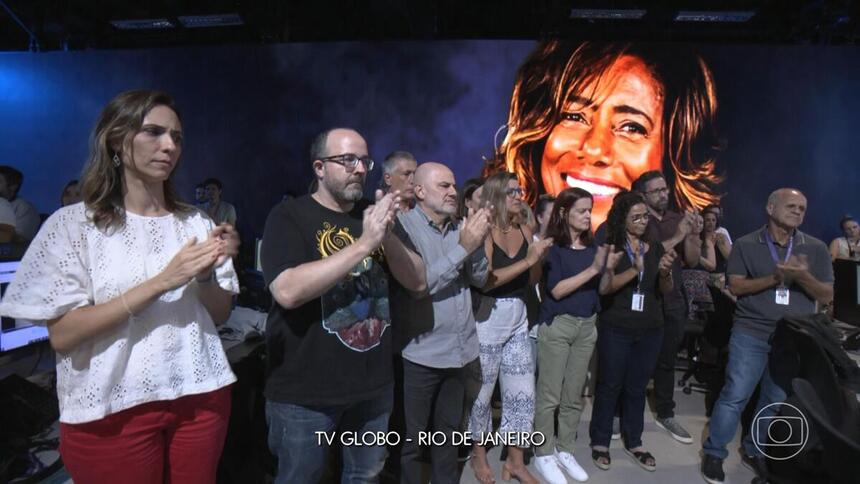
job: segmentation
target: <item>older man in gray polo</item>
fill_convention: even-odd
[[[460,430],[468,367],[477,364],[479,349],[471,303],[470,286],[482,287],[487,280],[488,264],[482,245],[490,229],[489,211],[483,208],[458,224],[456,219],[457,195],[454,176],[450,169],[440,163],[424,163],[416,170],[414,178],[416,206],[412,211],[398,215],[398,236],[407,237],[426,265],[426,290],[406,301],[400,300],[401,307],[391,309],[400,315],[405,346],[402,351],[404,372],[404,404],[406,431],[401,457],[401,483],[421,483],[421,463],[418,459],[420,446],[419,433],[430,430],[431,420],[434,431],[444,434],[445,444],[431,446],[431,482],[441,484],[458,482],[457,445],[451,440],[454,433]]]
[[[771,346],[769,340],[779,320],[786,316],[810,314],[816,312],[816,305],[832,301],[834,276],[827,246],[821,241],[799,230],[807,208],[807,198],[797,189],[783,188],[773,192],[768,199],[766,208],[768,219],[767,225],[737,240],[732,250],[727,266],[728,287],[738,298],[730,342],[725,384],[715,405],[709,424],[709,436],[703,446],[702,475],[711,484],[724,482],[722,462],[728,455],[727,446],[737,431],[740,415],[760,381],[761,393],[756,409],[763,417],[772,415],[775,409],[767,405],[785,401],[786,392],[774,382],[768,363]],[[743,459],[756,469],[760,466],[762,455],[748,435],[743,442]]]

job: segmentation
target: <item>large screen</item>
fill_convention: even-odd
[[[593,227],[605,217],[613,195],[647,170],[660,169],[668,177],[669,197],[680,208],[699,207],[718,201],[724,209],[723,223],[734,238],[758,230],[766,221],[766,198],[777,187],[796,187],[808,196],[808,209],[802,230],[827,242],[840,235],[839,221],[843,214],[860,212],[860,174],[853,120],[860,107],[860,46],[702,44],[633,42],[470,40],[421,42],[337,42],[251,46],[180,47],[164,49],[4,54],[0,69],[0,123],[6,130],[0,140],[0,158],[14,160],[26,176],[22,194],[46,213],[55,210],[65,181],[78,177],[87,155],[90,131],[103,106],[120,91],[142,87],[164,89],[174,97],[181,112],[184,137],[181,164],[173,176],[181,195],[191,200],[196,184],[212,175],[225,182],[223,198],[237,208],[239,227],[248,243],[261,236],[268,212],[288,193],[305,194],[313,177],[308,151],[311,139],[323,129],[339,126],[355,127],[367,140],[370,154],[379,163],[393,150],[411,151],[419,161],[439,161],[451,166],[458,183],[495,169],[515,171],[530,199],[577,185],[596,195]],[[382,171],[375,167],[366,184],[366,195],[371,198]]]

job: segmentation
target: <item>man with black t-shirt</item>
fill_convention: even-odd
[[[263,273],[274,299],[267,321],[268,372],[265,390],[270,447],[279,460],[276,483],[318,483],[324,469],[329,445],[345,434],[361,436],[368,432],[387,432],[392,403],[391,335],[388,299],[389,270],[409,290],[420,291],[425,289],[423,262],[389,232],[399,207],[398,193],[378,194],[375,206],[362,199],[366,174],[374,167],[364,139],[352,129],[330,129],[316,137],[311,148],[311,158],[318,187],[313,194],[279,203],[268,216],[262,246]],[[376,479],[387,457],[384,442],[373,442],[369,445],[343,445],[343,482],[366,482]]]
[[[642,174],[633,184],[633,189],[643,195],[650,216],[644,239],[662,243],[664,251],[675,250],[681,257],[676,258],[672,266],[672,273],[675,283],[672,290],[663,297],[664,334],[661,350],[653,377],[656,415],[655,422],[657,426],[664,429],[677,441],[687,444],[693,443],[693,438],[674,417],[675,362],[686,319],[686,304],[681,288],[681,260],[689,267],[694,267],[698,264],[701,251],[700,226],[696,221],[699,215],[692,212],[681,213],[668,209],[669,199],[669,190],[664,176],[658,171],[649,171]]]

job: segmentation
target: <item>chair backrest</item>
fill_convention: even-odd
[[[795,378],[792,382],[792,388],[797,399],[800,403],[802,412],[820,439],[823,448],[821,454],[828,473],[837,482],[854,483],[860,473],[860,439],[850,436],[843,427],[845,422],[832,420],[827,414],[824,404],[810,381],[800,378]],[[856,427],[858,419],[852,419]],[[856,428],[852,434],[857,435]]]

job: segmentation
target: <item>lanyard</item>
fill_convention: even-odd
[[[635,260],[632,249],[628,239],[625,243],[625,250],[631,263],[631,266],[635,268],[636,267]],[[643,270],[638,272],[637,292],[639,292],[641,287],[641,283],[643,279],[644,273],[644,266]],[[640,239],[639,246],[639,255],[642,260],[644,265],[644,244]]]
[[[774,242],[769,233],[767,229],[765,229],[765,238],[770,252],[773,260],[776,265],[780,263],[777,251],[776,250]],[[793,247],[794,234],[793,233],[789,240],[786,254],[783,263],[787,263],[792,253]]]

